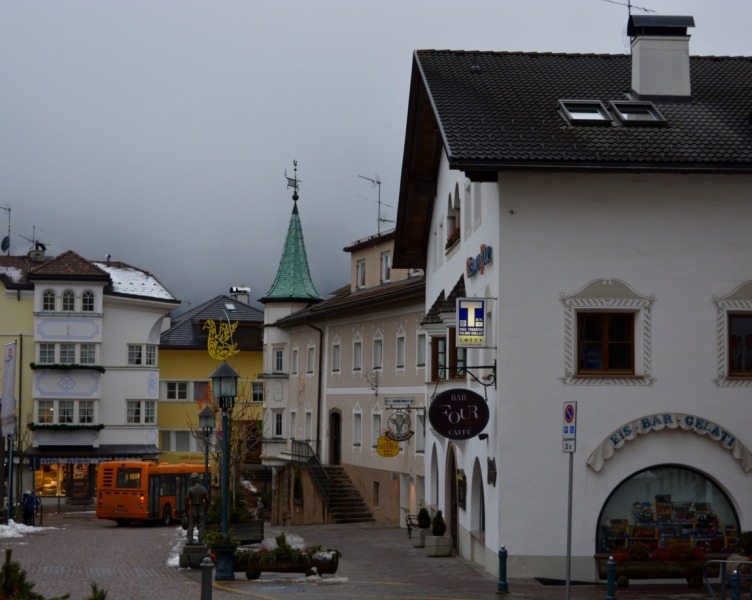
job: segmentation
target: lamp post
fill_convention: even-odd
[[[228,503],[229,489],[228,485],[229,475],[229,440],[228,411],[232,409],[237,395],[237,381],[239,376],[226,361],[224,361],[211,376],[213,397],[217,398],[222,414],[222,479],[221,483],[222,507],[222,537],[226,539],[228,532]],[[218,553],[218,561],[216,579],[227,580],[234,580],[234,573],[232,563],[232,554],[229,558],[229,564],[224,564],[223,557]]]
[[[205,514],[205,521],[208,514],[208,508],[211,501],[209,470],[209,448],[211,436],[215,426],[215,421],[216,417],[214,412],[209,406],[205,406],[199,414],[199,426],[203,433],[205,450],[205,462],[204,485],[207,490],[207,510]]]

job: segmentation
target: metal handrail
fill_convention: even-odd
[[[752,562],[748,561],[722,560],[710,560],[703,566],[703,579],[714,600],[726,600],[726,588],[727,575],[726,564],[742,565],[743,564],[750,565],[750,574],[745,574],[738,573],[738,568],[730,577],[739,580],[744,579],[748,579],[752,581]],[[714,563],[720,564],[720,597],[716,596],[708,579],[707,572],[708,565]]]
[[[313,480],[323,497],[325,502],[328,504],[330,500],[330,479],[328,474],[319,460],[310,444],[306,441],[292,440],[292,462],[306,466]]]

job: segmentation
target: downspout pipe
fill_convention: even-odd
[[[319,459],[321,459],[320,445],[321,419],[322,392],[323,376],[323,338],[324,334],[322,329],[310,323],[308,316],[305,319],[305,324],[319,332],[319,349],[317,399],[317,413],[316,436],[316,442],[317,444],[316,453]]]

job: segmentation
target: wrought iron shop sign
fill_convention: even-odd
[[[456,303],[457,326],[456,329],[456,343],[457,347],[482,347],[486,346],[485,310],[486,303],[486,299],[482,298],[457,298]]]
[[[473,438],[484,430],[489,420],[489,410],[486,402],[482,396],[472,391],[465,389],[451,389],[438,394],[431,404],[428,413],[430,423],[434,430],[445,438],[456,440],[463,440]]]
[[[388,429],[385,435],[390,439],[397,442],[405,441],[409,439],[414,435],[414,431],[411,431],[411,420],[408,414],[402,411],[398,411],[388,418]]]

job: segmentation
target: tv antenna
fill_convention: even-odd
[[[287,180],[287,188],[294,188],[294,193],[292,198],[296,203],[299,198],[298,192],[299,184],[303,182],[297,178],[297,160],[294,160],[294,178],[287,177],[287,172],[285,169],[285,176]]]
[[[10,247],[11,223],[11,207],[4,207],[0,206],[0,209],[7,211],[8,217],[8,231],[7,236],[3,238],[0,244],[0,250],[6,253],[6,255],[10,255],[9,251]]]
[[[32,250],[37,250],[46,251],[48,244],[42,242],[37,240],[36,239],[35,230],[36,232],[36,226],[32,226],[33,228],[32,238],[31,239],[17,233],[15,234],[32,244]]]
[[[646,13],[656,13],[656,11],[643,7],[632,5],[631,0],[627,0],[627,2],[619,2],[615,0],[602,0],[606,2],[619,5],[624,6],[628,8],[628,15],[631,16],[631,10],[633,9],[642,11]]]
[[[376,201],[378,205],[377,230],[377,234],[380,235],[380,231],[381,223],[389,222],[392,223],[395,221],[381,217],[381,209],[382,203],[380,199],[381,182],[378,174],[375,174],[373,178],[366,177],[358,174],[358,177],[371,182],[373,187],[378,187],[378,200]],[[372,199],[359,196],[360,197],[368,200],[373,201]],[[383,203],[385,207],[386,206],[393,208],[392,206],[387,204]]]

